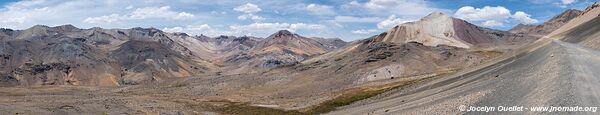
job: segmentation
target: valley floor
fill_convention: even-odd
[[[200,81],[215,81],[221,77],[211,78],[189,78],[181,80],[177,80],[153,85],[138,85],[115,87],[75,86],[64,85],[36,87],[0,87],[0,113],[25,114],[162,114],[246,114],[251,111],[256,113],[269,114],[306,114],[328,112],[341,105],[338,103],[345,103],[349,104],[353,102],[371,97],[392,89],[421,82],[438,75],[430,74],[396,79],[392,82],[378,83],[374,82],[363,87],[353,88],[339,93],[340,97],[314,96],[317,97],[330,99],[324,103],[303,107],[299,110],[284,110],[276,105],[267,105],[257,104],[256,101],[246,101],[249,99],[260,100],[272,94],[268,93],[246,97],[241,97],[237,95],[251,95],[249,94],[215,94],[209,90],[197,91],[190,87],[196,86],[203,87],[208,84]],[[290,103],[299,98],[293,99],[286,99],[291,102],[280,101],[285,99],[271,100],[277,103]],[[199,84],[187,84],[191,82]],[[189,81],[182,83],[179,81]],[[302,103],[307,103],[311,101],[306,101]],[[317,106],[316,109],[312,106]]]

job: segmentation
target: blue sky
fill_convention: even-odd
[[[246,35],[261,37],[265,37],[281,29],[287,29],[308,37],[336,37],[347,41],[365,38],[385,31],[394,26],[405,22],[414,21],[432,12],[442,12],[468,21],[477,25],[495,29],[506,30],[519,23],[532,24],[540,24],[567,9],[583,9],[596,0],[37,0],[29,1],[5,0],[0,2],[0,28],[25,29],[37,24],[52,26],[71,24],[81,28],[101,27],[108,28],[152,27],[171,32],[184,32],[195,35],[201,34],[210,36],[227,35],[241,36]]]

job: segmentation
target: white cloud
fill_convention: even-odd
[[[504,20],[510,18],[511,16],[510,10],[506,9],[505,7],[499,6],[495,7],[485,6],[482,8],[475,8],[471,6],[466,6],[459,8],[454,15],[455,17],[466,20],[473,21],[478,21],[497,20]]]
[[[565,8],[567,8],[567,6],[576,2],[578,0],[562,0],[559,2],[554,2],[553,4],[558,7]]]
[[[319,24],[294,23],[293,24],[287,23],[252,23],[254,24],[244,25],[237,25],[229,26],[231,33],[239,35],[243,35],[262,36],[266,36],[280,30],[288,30],[293,32],[301,30],[316,31],[322,31],[327,28],[326,27],[326,26]]]
[[[520,23],[529,24],[537,23],[539,21],[530,17],[530,15],[525,13],[526,12],[519,11],[514,14],[515,15],[511,14],[510,10],[504,7],[500,6],[493,7],[487,6],[482,7],[484,8],[475,8],[471,6],[465,6],[460,8],[455,12],[454,17],[455,17],[469,21],[474,22],[479,22],[484,26],[493,27],[504,26],[504,23],[509,22],[511,21],[508,19],[513,19],[519,21]]]
[[[575,0],[561,0],[562,4],[566,4],[564,5],[568,4],[571,4],[577,1]]]
[[[354,6],[359,5],[366,9],[372,13],[378,15],[385,15],[394,14],[400,16],[420,17],[428,14],[435,11],[439,11],[443,12],[449,10],[434,7],[432,4],[424,0],[369,0],[369,1],[365,3],[361,3],[354,1],[349,3],[349,6]]]
[[[366,3],[366,7],[373,9],[380,9],[393,7],[398,5],[399,3],[399,1],[395,0],[370,0],[370,1]]]
[[[100,11],[108,12],[114,9],[103,6],[103,2],[107,1],[98,2],[90,1],[69,1],[47,0],[24,0],[20,1],[8,2],[0,6],[0,27],[16,29],[23,29],[31,27],[31,26],[40,24],[47,25],[58,25],[80,23],[88,16],[95,14]],[[82,10],[81,8],[86,8],[86,10]],[[119,7],[121,10],[124,6]],[[98,3],[100,4],[93,4]],[[96,8],[101,7],[103,8]]]
[[[95,17],[90,17],[85,19],[84,22],[89,23],[110,23],[122,20],[126,17],[123,17],[123,16],[116,14],[111,14],[111,15]]]
[[[126,9],[131,9],[135,8],[131,5],[130,5],[125,8]]]
[[[335,11],[333,7],[332,6],[324,5],[314,4],[310,4],[306,6],[306,10],[307,10],[316,15],[334,15],[335,13]]]
[[[296,23],[292,24],[286,23],[253,23],[253,24],[237,26],[230,26],[230,29],[233,30],[243,30],[241,31],[250,30],[285,30],[296,31],[302,29],[323,29],[326,27],[325,26],[318,24],[314,24]]]
[[[323,25],[319,24],[295,23],[253,23],[246,25],[237,25],[229,26],[229,30],[223,30],[217,29],[212,27],[207,24],[197,25],[190,25],[183,27],[179,27],[163,28],[162,30],[166,32],[183,32],[192,35],[205,35],[209,36],[228,35],[233,35],[240,36],[245,35],[256,36],[260,36],[265,37],[277,31],[282,30],[288,30],[292,32],[296,32],[301,30],[310,31],[324,31],[327,27]]]
[[[370,34],[374,32],[378,32],[377,31],[376,29],[367,29],[369,30],[365,29],[361,29],[357,30],[353,30],[352,33],[357,34]]]
[[[244,13],[255,13],[260,11],[263,10],[256,5],[251,3],[247,3],[243,5],[241,5],[239,6],[234,8],[235,11],[238,11]]]
[[[0,22],[3,23],[19,23],[20,24],[25,22],[25,19],[22,17],[11,17],[13,18],[9,18],[5,20],[1,20]]]
[[[177,12],[170,10],[170,6],[163,6],[161,7],[147,7],[135,9],[135,10],[129,13],[124,15],[114,14],[102,16],[94,17],[89,17],[82,21],[88,23],[110,23],[119,21],[124,20],[131,20],[152,19],[165,19],[182,20],[191,19],[195,17],[194,15],[186,12]]]
[[[274,32],[280,30],[289,29],[289,24],[287,23],[252,23],[254,24],[244,25],[234,25],[229,27],[232,32],[233,30],[233,33],[245,35],[249,35],[264,34],[261,36],[265,36],[267,35],[271,32]]]
[[[195,16],[192,14],[185,12],[182,12],[178,13],[178,14],[174,19],[182,20],[194,18]]]
[[[378,22],[383,20],[385,20],[378,17],[361,17],[345,16],[336,16],[335,19],[336,22],[340,22],[357,23],[373,23]]]
[[[161,7],[147,7],[135,9],[134,11],[130,13],[128,17],[132,19],[142,19],[153,18],[180,19],[189,19],[194,17],[194,15],[184,12],[177,12],[170,10],[170,6],[163,6]]]
[[[569,5],[572,4],[578,1],[576,0],[527,0],[530,2],[536,4],[542,5],[546,5],[551,4],[557,7],[566,8],[568,4]]]
[[[326,26],[319,24],[313,24],[297,23],[293,23],[295,24],[290,24],[290,26],[288,30],[295,31],[303,29],[312,30],[322,30],[326,28]]]
[[[250,19],[254,21],[260,21],[265,20],[265,18],[261,16],[256,15],[254,14],[263,10],[256,5],[251,3],[246,3],[246,4],[235,7],[234,10],[240,12],[245,13],[237,17],[238,19],[243,20]]]
[[[513,15],[513,18],[519,21],[524,24],[531,24],[539,22],[537,21],[539,20],[533,19],[532,19],[530,15],[525,13],[526,12],[518,11]]]
[[[362,4],[355,0],[352,1],[346,4],[341,5],[340,8],[346,10],[348,10],[352,8],[358,8],[362,7]]]
[[[203,24],[201,25],[190,25],[183,27],[179,27],[165,28],[161,29],[166,32],[181,32],[193,35],[201,35],[214,36],[223,35],[226,33],[221,31],[212,28],[212,27],[207,24]]]
[[[256,19],[268,20],[267,16],[275,15],[279,24],[284,26],[275,29],[285,29],[294,30],[305,35],[340,37],[335,35],[340,35],[351,34],[349,31],[344,33],[321,34],[320,31],[334,31],[329,28],[337,28],[328,22],[311,17],[289,17],[289,14],[301,13],[302,14],[311,14],[306,10],[307,4],[302,1],[260,1],[260,3],[250,5],[245,1],[221,1],[199,2],[195,0],[181,0],[167,1],[155,0],[151,2],[132,0],[50,0],[23,0],[10,2],[0,5],[0,27],[15,29],[25,29],[38,24],[53,26],[67,24],[71,24],[81,28],[100,27],[107,28],[155,27],[171,31],[181,31],[192,34],[199,34],[222,33],[228,35],[245,35],[249,34],[260,35],[271,34],[277,30],[272,31],[233,29],[228,28],[237,26],[248,27],[254,24],[236,19],[241,15],[247,15],[246,20],[258,20]],[[241,31],[240,34],[230,33],[235,31]],[[235,10],[240,4],[249,7],[240,7]],[[273,14],[274,11],[279,11],[281,14]],[[269,23],[255,22],[258,24],[267,24]],[[215,10],[215,14],[210,12]],[[272,24],[277,25],[274,21]],[[268,10],[268,12],[262,12]]]
[[[183,11],[180,9],[191,9],[186,4],[182,4],[177,1],[173,1],[168,6],[160,5],[163,3],[149,3],[137,1],[111,0],[94,1],[86,0],[24,0],[20,1],[9,2],[0,6],[0,27],[15,29],[25,29],[38,24],[43,25],[54,26],[67,24],[71,24],[81,28],[97,27],[108,28],[122,28],[145,27],[156,27],[160,28],[177,26],[186,27],[186,24],[191,24],[200,23],[200,21],[190,19],[197,19],[202,18],[201,23],[213,23],[203,15],[210,13],[199,11],[194,9]],[[225,23],[219,27],[227,27],[229,23]],[[226,7],[232,8],[236,6],[230,5]],[[229,17],[235,19],[235,16]]]
[[[354,0],[350,2],[349,5],[358,6],[361,4],[355,0]]]
[[[389,29],[395,26],[403,23],[410,22],[409,20],[399,19],[401,18],[396,18],[396,16],[394,15],[392,15],[387,18],[387,19],[382,21],[377,24],[378,29]]]
[[[39,0],[34,0],[32,1],[22,1],[13,3],[6,6],[5,7],[6,9],[11,10],[24,10],[33,9],[31,8],[36,9],[36,7],[42,6],[46,4],[47,1]]]
[[[502,26],[504,25],[504,23],[494,20],[488,20],[482,23],[483,26],[493,27]]]
[[[238,19],[243,20],[250,19],[256,21],[261,21],[266,19],[263,17],[252,14],[244,14],[239,16],[238,15]]]

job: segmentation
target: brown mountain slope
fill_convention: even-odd
[[[4,77],[10,80],[3,80],[0,84],[9,85],[25,85],[29,86],[46,85],[102,85],[111,86],[127,84],[136,84],[140,82],[151,81],[161,81],[167,78],[191,76],[204,74],[208,72],[212,64],[200,61],[201,60],[187,48],[176,42],[165,33],[156,29],[135,28],[129,29],[104,29],[100,28],[82,29],[67,25],[52,27],[38,25],[25,30],[7,31],[3,31],[4,35],[9,35],[9,37],[4,37],[0,44],[3,51],[0,52],[3,57],[1,70]]]
[[[187,48],[197,57],[201,59],[210,63],[217,61],[223,58],[233,55],[249,51],[253,47],[262,39],[260,38],[253,37],[247,36],[240,37],[232,36],[224,36],[210,37],[201,35],[199,36],[190,36],[186,34],[182,33],[167,34],[171,38],[176,42]]]
[[[549,38],[558,36],[574,28],[597,17],[600,13],[600,6],[600,2],[595,2],[594,4],[588,7],[578,16],[569,21],[565,24],[559,28],[549,34],[543,37],[545,38]]]
[[[130,40],[120,45],[119,48],[110,53],[110,57],[115,60],[119,65],[123,66],[124,72],[121,76],[122,78],[122,84],[139,84],[140,82],[161,81],[164,79],[171,77],[189,77],[205,73],[207,68],[195,62],[188,57],[175,52],[171,51],[160,43],[145,41]]]
[[[453,18],[441,13],[433,13],[416,22],[411,22],[398,25],[389,31],[370,38],[352,43],[341,49],[303,61],[300,70],[315,69],[328,73],[325,71],[335,71],[348,70],[348,74],[341,74],[341,76],[355,76],[364,79],[382,79],[394,77],[398,78],[410,76],[437,73],[451,71],[478,64],[495,57],[511,47],[498,47],[501,46],[517,46],[534,41],[529,38],[506,32],[478,27],[465,21],[459,19]],[[388,74],[383,74],[382,70],[389,70]],[[378,76],[378,78],[369,78],[374,76]],[[523,43],[513,43],[526,41],[528,41]],[[323,65],[326,68],[318,68]]]
[[[95,85],[110,86],[119,85],[121,70],[120,66],[106,56],[106,53],[82,42],[82,39],[74,39],[70,40],[64,40],[56,42],[48,43],[33,42],[25,40],[14,40],[1,43],[0,55],[5,57],[0,60],[1,69],[4,79],[9,79],[0,82],[0,85],[17,85],[26,86],[49,85]]]
[[[556,36],[552,36],[555,38],[558,38],[562,40],[567,42],[579,44],[585,47],[595,49],[600,49],[600,25],[600,12],[597,12],[599,9],[600,3],[597,3],[593,5],[586,9],[587,12],[582,14],[581,16],[576,18],[592,18],[586,22],[584,22]],[[592,12],[590,11],[596,10],[596,12]],[[565,27],[569,27],[572,25],[569,25]],[[571,24],[571,22],[568,23]]]
[[[321,44],[323,44],[328,51],[334,50],[345,46],[348,43],[338,38],[328,38],[314,37],[310,37],[310,39],[312,39],[320,43]]]
[[[228,74],[233,74],[242,73],[248,71],[252,71],[257,72],[285,65],[296,64],[313,56],[320,55],[338,47],[325,46],[327,45],[313,39],[307,38],[294,33],[292,33],[286,30],[281,30],[258,42],[256,45],[246,52],[241,52],[237,54],[227,57],[221,60],[221,63],[226,66],[231,65],[230,69],[224,69],[230,72]]]
[[[545,22],[541,25],[528,25],[520,24],[516,26],[509,30],[509,32],[519,34],[524,34],[533,36],[538,37],[542,37],[550,33],[565,24],[572,19],[578,16],[582,13],[582,11],[574,9],[569,9]]]
[[[258,45],[251,50],[254,52],[284,52],[282,51],[287,50],[291,51],[296,54],[309,56],[314,55],[325,53],[326,51],[324,46],[316,41],[312,39],[307,38],[294,33],[292,33],[286,30],[281,30],[271,35],[264,40],[257,44]]]
[[[374,42],[379,42],[402,43],[415,42],[422,43],[427,46],[431,46],[444,45],[466,48],[477,47],[482,45],[499,44],[501,41],[487,34],[480,28],[465,21],[458,19],[454,18],[439,12],[435,12],[437,13],[432,13],[418,21],[401,24],[391,29],[380,37],[375,38]]]
[[[164,81],[171,78],[212,75],[216,73],[235,74],[251,71],[262,71],[288,64],[295,64],[310,57],[322,54],[342,46],[346,42],[339,40],[317,40],[304,37],[284,30],[276,33],[265,39],[246,36],[241,37],[229,36],[208,37],[203,35],[197,36],[190,36],[184,33],[168,33],[152,28],[112,29],[105,29],[96,27],[88,29],[80,29],[70,25],[51,27],[39,25],[23,30],[1,29],[0,34],[2,46],[4,51],[0,53],[7,65],[1,71],[7,80],[0,81],[7,85],[59,85],[63,84],[80,85],[101,85],[116,85],[145,83],[159,81]],[[57,68],[61,71],[68,71],[61,74],[55,73],[45,74],[49,71]],[[36,71],[35,67],[40,66],[45,68],[39,72],[29,72]],[[14,62],[14,59],[20,59],[35,58],[30,60]],[[76,73],[83,73],[90,70],[90,75],[85,76]],[[28,47],[14,46],[15,42],[22,44]],[[61,67],[45,67],[49,64],[53,64]]]

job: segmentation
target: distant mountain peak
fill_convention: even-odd
[[[583,11],[576,9],[568,9],[555,16],[551,18],[548,22],[550,22],[552,20],[556,20],[558,18],[562,18],[566,17],[573,18],[578,16],[582,14]]]
[[[287,30],[281,30],[274,33],[269,36],[264,40],[271,41],[277,41],[282,42],[292,40],[303,37],[299,35],[291,32]]]
[[[569,9],[564,12],[581,12],[581,10],[575,9]]]
[[[44,25],[35,25],[29,28],[28,27],[28,31],[30,29],[47,29],[51,27]]]
[[[424,17],[425,18],[434,18],[445,17],[449,17],[449,16],[441,12],[433,12]]]
[[[281,36],[292,36],[295,34],[287,30],[281,30],[277,32],[270,36],[272,36],[276,37]]]
[[[51,27],[44,25],[35,25],[27,29],[26,30],[42,32],[43,31],[72,31],[80,29],[70,24],[65,24],[67,25],[63,25],[52,27]]]
[[[589,12],[598,7],[600,7],[600,2],[596,2],[590,6],[587,7],[582,14],[587,14],[585,13]]]
[[[275,33],[286,34],[291,34],[293,33],[287,30],[280,30],[277,32]]]
[[[130,30],[141,31],[139,32],[150,33],[165,33],[161,30],[153,27],[148,28],[137,27],[133,28]]]
[[[445,19],[449,19],[453,18],[441,12],[434,12],[432,13],[431,13],[421,19],[422,20],[441,20]]]
[[[99,27],[93,27],[89,29],[93,30],[103,30],[103,28]]]
[[[578,10],[574,9],[570,9],[568,10],[567,10],[556,16],[555,16],[548,21],[544,23],[546,24],[559,23],[566,23],[570,20],[580,15],[583,11]]]
[[[62,25],[54,27],[51,28],[54,28],[65,31],[70,31],[80,29],[70,24],[65,24],[67,25]]]
[[[56,26],[56,28],[78,28],[70,24],[66,24],[64,25]]]
[[[186,33],[180,32],[174,32],[173,35],[180,36],[188,37],[190,36]],[[202,36],[202,35],[201,34],[201,36]]]
[[[216,39],[218,40],[223,39],[233,39],[238,37],[234,36],[229,36],[225,35],[221,35],[215,38]]]
[[[7,28],[0,28],[0,31],[15,31],[13,29]]]
[[[557,29],[571,20],[579,16],[583,11],[578,10],[574,9],[568,9],[558,15],[555,16],[541,25],[533,25],[519,24],[508,31],[512,33],[523,34],[527,34],[532,36],[539,37],[546,35]]]
[[[460,19],[449,16],[441,12],[433,12],[419,20],[414,22],[404,23],[397,26],[376,38],[375,37],[375,42],[381,41],[383,42],[398,43],[402,44],[410,42],[415,42],[424,44],[426,46],[433,46],[444,45],[465,48],[469,48],[473,46],[482,46],[488,44],[493,44],[500,43],[495,39],[487,34],[480,28],[472,24]]]

